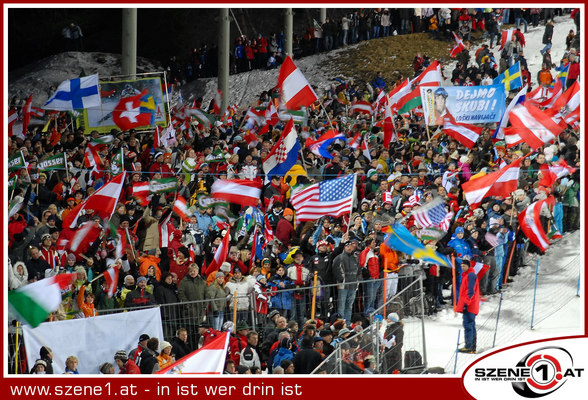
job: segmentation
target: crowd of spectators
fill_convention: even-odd
[[[61,112],[55,120],[60,139],[35,127],[24,136],[8,139],[8,155],[23,153],[29,166],[14,173],[17,181],[9,197],[22,196],[25,205],[8,220],[9,290],[65,272],[77,272],[77,278],[59,310],[50,319],[89,318],[105,310],[184,303],[182,314],[187,328],[164,332],[167,342],[146,341],[143,350],[154,358],[138,369],[149,374],[181,354],[200,347],[224,329],[232,334],[227,372],[255,373],[263,368],[275,373],[309,373],[342,340],[357,334],[359,346],[362,329],[373,322],[368,317],[398,290],[402,276],[424,279],[432,310],[443,308],[450,299],[442,292],[451,287],[451,269],[411,259],[409,255],[391,250],[384,243],[384,227],[399,221],[416,235],[419,229],[410,211],[438,198],[456,215],[445,235],[423,241],[429,248],[454,257],[458,266],[465,255],[491,267],[479,286],[483,296],[495,295],[524,265],[527,252],[541,253],[518,228],[517,215],[534,201],[553,195],[556,201],[551,214],[542,215],[545,226],[553,224],[564,234],[579,229],[579,171],[546,187],[543,183],[546,167],[564,158],[570,167],[580,167],[579,130],[568,128],[552,143],[535,152],[526,143],[510,148],[491,139],[492,127],[486,127],[472,150],[443,134],[430,137],[418,112],[396,116],[394,124],[397,140],[384,148],[382,130],[368,118],[349,114],[349,103],[356,99],[376,99],[350,82],[336,82],[321,100],[325,108],[309,107],[307,125],[299,127],[300,139],[319,134],[331,120],[349,140],[359,133],[367,138],[369,155],[343,141],[331,145],[332,160],[321,158],[304,147],[294,172],[266,179],[261,166],[284,126],[280,123],[253,143],[234,127],[242,127],[246,112],[233,114],[232,119],[208,128],[200,125],[176,133],[176,143],[166,148],[153,148],[153,133],[113,130],[114,141],[101,150],[102,170],[84,168],[84,153],[88,142],[100,134],[71,128],[71,116]],[[124,154],[124,168],[128,173],[127,184],[109,221],[103,221],[89,209],[77,222],[95,221],[101,232],[84,251],[73,253],[57,248],[65,215],[113,177],[109,166],[120,149]],[[334,178],[357,173],[357,197],[350,216],[298,223],[290,199],[292,187]],[[258,208],[230,206],[242,221],[264,213],[266,217],[244,229],[200,203],[197,196],[209,194],[216,179],[259,179],[264,185]],[[470,209],[460,187],[478,172],[490,173],[523,156],[518,188],[509,198],[486,198],[478,209]],[[176,193],[154,195],[146,206],[132,197],[132,184],[170,176],[178,178],[178,191],[195,210],[187,222],[173,214],[168,247],[160,247],[158,224],[170,215]],[[392,9],[389,29],[383,29],[386,9],[367,14],[375,21],[378,14],[381,29],[352,29],[341,38],[343,44],[397,32],[401,34],[424,28],[425,9],[404,15]],[[488,46],[483,46],[471,60],[469,48],[450,79],[456,84],[483,84],[484,77]],[[369,373],[373,360],[345,344],[349,371]],[[116,263],[121,270],[116,296],[108,298],[104,278],[92,280]],[[68,155],[69,170],[37,171],[38,163],[62,151]],[[106,234],[108,226],[130,233],[122,260],[114,257],[115,246]],[[229,227],[231,236],[227,260],[216,270],[208,268]],[[252,260],[252,237],[270,229],[276,238],[263,244],[262,256]],[[315,271],[322,288],[314,320],[309,320],[312,279]],[[129,362],[137,360],[122,351],[114,357],[122,372],[136,370]],[[258,53],[237,68],[263,67],[264,56]],[[259,106],[272,102],[272,89],[260,95]],[[415,75],[430,61],[415,57]],[[238,326],[232,326],[233,305],[237,304]],[[392,326],[400,322],[397,314],[386,317]],[[402,369],[395,358],[388,372]],[[260,319],[251,320],[251,307],[256,313]],[[398,83],[383,83],[387,91]],[[484,18],[493,11],[480,11]],[[266,40],[259,34],[257,45]],[[249,302],[252,292],[257,301]]]

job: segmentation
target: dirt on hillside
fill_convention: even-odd
[[[438,59],[447,62],[451,60],[449,56],[451,49],[455,44],[454,40],[449,41],[433,39],[429,33],[419,33],[419,34],[392,36],[361,42],[356,46],[341,50],[337,57],[328,59],[322,67],[329,69],[336,76],[340,76],[354,80],[361,85],[371,82],[378,72],[382,70],[385,81],[389,84],[396,81],[400,76],[412,78],[415,74],[412,64],[417,52],[423,56],[427,55],[432,60]],[[481,35],[481,32],[473,32],[472,37],[472,50]]]

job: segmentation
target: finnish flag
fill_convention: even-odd
[[[84,109],[93,108],[97,108],[101,106],[101,99],[98,86],[98,74],[88,76],[69,80],[67,80],[61,83],[55,92],[44,105],[45,109],[64,111]]]

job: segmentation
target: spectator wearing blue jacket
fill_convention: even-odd
[[[383,77],[383,75],[382,71],[378,71],[377,75],[376,76],[372,82],[372,86],[374,87],[375,91],[379,92],[380,90],[384,90],[386,85],[386,83]]]
[[[465,232],[463,227],[457,227],[449,242],[447,243],[447,247],[453,248],[456,252],[455,260],[456,276],[457,281],[455,286],[458,288],[460,287],[462,270],[461,269],[461,263],[464,256],[468,256],[470,260],[472,257],[472,253],[469,245],[464,239]],[[456,297],[456,303],[458,300]],[[458,294],[456,290],[457,296]]]

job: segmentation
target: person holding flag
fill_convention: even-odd
[[[483,265],[477,273],[471,265],[471,261],[469,256],[464,256],[460,262],[462,272],[461,275],[461,284],[459,290],[459,299],[455,312],[462,313],[465,339],[465,343],[464,347],[460,348],[458,352],[476,354],[477,339],[475,318],[479,311],[480,295],[479,280],[488,270],[489,266]]]

